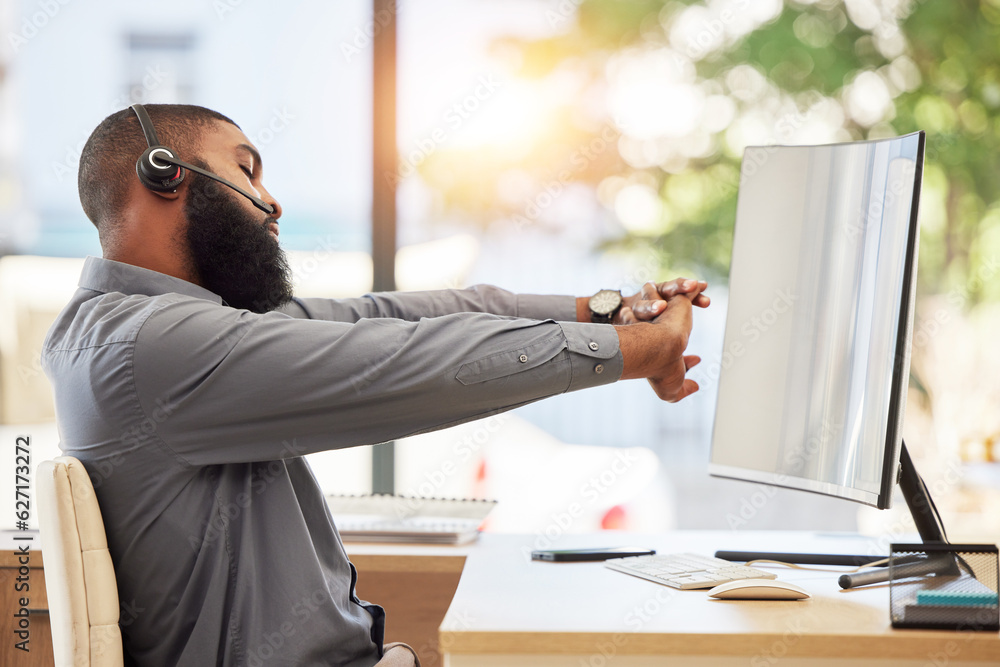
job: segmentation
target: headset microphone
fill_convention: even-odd
[[[148,146],[136,163],[136,172],[139,179],[145,187],[158,192],[165,192],[175,190],[185,177],[185,170],[189,170],[207,177],[231,188],[251,201],[255,206],[269,215],[275,212],[274,207],[227,180],[208,171],[178,159],[172,150],[159,143],[150,117],[141,104],[135,104],[131,107],[137,116]]]

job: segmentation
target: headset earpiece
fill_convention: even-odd
[[[144,107],[140,104],[133,104],[132,108],[136,115],[148,146],[136,163],[136,173],[141,183],[149,189],[160,192],[172,191],[180,184],[184,177],[185,173],[181,167],[161,160],[157,160],[157,156],[170,158],[176,160],[176,156],[173,151],[159,143],[154,127],[150,118]]]
[[[175,154],[169,149],[161,145],[155,145],[145,150],[136,163],[136,173],[143,185],[152,190],[160,192],[172,191],[184,180],[185,170],[179,166],[157,160],[157,156],[176,159]]]

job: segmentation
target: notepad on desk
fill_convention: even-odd
[[[481,524],[497,503],[492,500],[428,498],[376,494],[355,496],[345,495],[327,495],[326,499],[343,541],[364,542],[402,542],[433,544],[464,544],[477,539]]]

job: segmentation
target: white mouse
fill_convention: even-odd
[[[708,596],[719,599],[787,600],[798,600],[812,597],[806,590],[792,583],[767,579],[744,579],[721,584],[708,591]]]

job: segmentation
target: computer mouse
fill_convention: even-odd
[[[719,599],[787,600],[797,600],[811,598],[810,594],[802,588],[792,583],[766,579],[744,579],[721,584],[708,591],[708,596]]]

